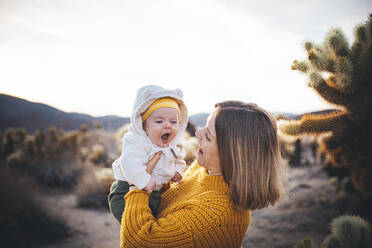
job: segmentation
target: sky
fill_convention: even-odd
[[[47,104],[67,112],[76,112],[99,116],[107,115],[130,116],[136,92],[139,87],[149,84],[156,84],[169,89],[180,88],[190,115],[202,112],[211,112],[215,103],[225,100],[238,100],[255,103],[272,112],[304,113],[334,107],[326,103],[311,89],[306,86],[307,76],[290,69],[293,60],[305,59],[303,44],[308,39],[320,44],[331,27],[341,27],[351,44],[353,40],[353,27],[367,19],[372,10],[372,1],[364,0],[288,0],[282,1],[268,0],[264,1],[244,0],[97,0],[0,0],[0,92],[33,101]]]

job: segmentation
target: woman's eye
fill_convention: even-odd
[[[205,133],[205,136],[208,141],[211,141],[209,137],[208,138],[208,133]]]
[[[155,121],[155,123],[161,124],[163,122],[159,120],[160,121]]]
[[[175,121],[171,121],[172,124],[177,124],[179,122]]]

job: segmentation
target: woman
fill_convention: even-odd
[[[148,205],[149,197],[145,191],[131,188],[129,193],[125,196],[126,205],[121,222],[121,247],[240,247],[251,218],[251,210],[263,208],[276,203],[281,195],[281,177],[279,160],[280,154],[275,121],[268,113],[254,104],[248,104],[237,101],[227,101],[216,104],[215,108],[208,118],[206,126],[197,132],[200,148],[197,161],[187,169],[182,180],[179,184],[173,184],[163,193],[157,219],[152,215]]]

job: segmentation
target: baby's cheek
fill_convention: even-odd
[[[175,132],[172,132],[171,137],[172,140],[175,138],[178,132],[177,131],[173,131]]]
[[[173,133],[175,137],[178,133],[178,129],[175,129]]]

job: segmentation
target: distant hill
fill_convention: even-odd
[[[0,94],[0,130],[4,130],[8,127],[25,127],[30,133],[40,128],[45,129],[52,125],[66,130],[71,130],[78,129],[83,123],[92,127],[94,123],[98,123],[106,130],[116,130],[125,124],[129,122],[129,118],[125,118],[113,115],[100,117],[94,117],[86,114],[76,113],[67,113],[45,104],[32,102],[16,97],[4,94]]]
[[[309,112],[302,114],[295,114],[284,112],[272,112],[271,114],[275,117],[279,115],[283,115],[285,117],[289,119],[298,120],[305,114],[311,114],[318,115],[327,114],[331,112],[337,111],[341,111],[342,110],[332,109],[326,109],[328,110],[323,110],[319,111]],[[208,113],[198,113],[200,114],[196,114],[189,117],[189,122],[191,122],[194,126],[199,127],[204,127],[207,119],[209,115]]]
[[[204,126],[209,115],[209,113],[200,113],[198,114],[194,114],[196,115],[189,116],[189,122],[190,122],[196,127],[204,127]]]
[[[196,114],[189,117],[189,122],[191,122],[194,126],[199,127],[204,127],[206,123],[206,121],[209,115],[208,113],[198,113],[200,114]],[[294,114],[288,113],[271,113],[275,116],[280,114],[286,117],[286,118],[295,119],[299,117],[299,116]]]
[[[79,128],[83,124],[87,124],[92,127],[94,123],[99,123],[106,130],[116,130],[125,124],[130,122],[130,119],[126,117],[121,117],[112,115],[100,117],[94,117],[90,115],[78,113],[67,113],[45,104],[32,102],[16,97],[0,93],[0,131],[4,130],[9,127],[25,127],[30,133],[40,128],[42,129],[46,129],[51,126],[55,126],[67,130],[74,130]],[[200,113],[189,116],[189,120],[195,127],[203,127],[209,114],[210,113]],[[273,115],[282,114],[288,118],[295,119],[301,118],[301,115],[297,115],[289,113],[273,113]],[[313,112],[313,114],[323,114],[333,110],[325,110],[321,111]]]

